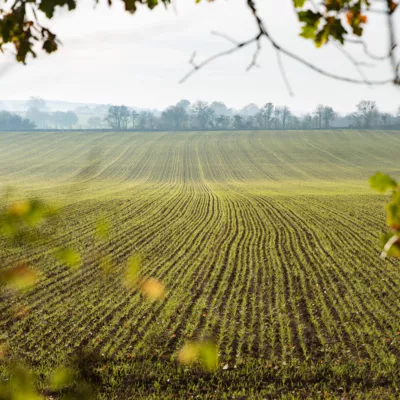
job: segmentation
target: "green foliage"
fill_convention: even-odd
[[[50,386],[52,389],[57,391],[71,385],[73,382],[73,371],[68,368],[62,367],[54,371],[50,378]]]
[[[108,237],[110,228],[110,225],[107,219],[103,217],[99,219],[96,225],[96,234],[100,239],[104,239]]]
[[[218,368],[219,362],[218,349],[216,345],[213,341],[207,340],[209,341],[190,342],[186,344],[179,352],[178,356],[178,360],[181,364],[186,365],[191,365],[197,362],[205,370],[210,372],[214,371]]]
[[[16,49],[16,60],[25,64],[29,54],[36,58],[35,43],[40,43],[44,51],[48,53],[54,53],[58,48],[58,40],[55,33],[47,28],[42,26],[38,18],[39,14],[42,13],[49,19],[53,18],[56,9],[62,7],[67,7],[70,11],[75,9],[77,4],[77,0],[15,0],[9,9],[0,8],[0,52],[4,51],[4,45],[11,44]],[[161,3],[165,5],[169,4],[171,0],[122,0],[128,12],[135,13],[137,9],[138,5],[145,5],[151,10]],[[107,0],[110,6],[113,0]],[[30,9],[35,11],[32,16]]]
[[[370,6],[369,0],[343,0],[325,1],[320,5],[318,13],[308,9],[308,2],[303,0],[292,0],[297,11],[299,20],[302,24],[302,30],[300,34],[302,37],[313,40],[317,47],[321,47],[332,39],[344,44],[347,34],[352,33],[357,36],[362,36],[364,26],[367,22],[366,12]],[[346,14],[345,20],[341,17]]]
[[[70,248],[61,248],[56,251],[56,257],[70,268],[73,269],[79,268],[79,267],[81,263],[81,258],[80,253]]]
[[[385,233],[381,238],[381,242],[383,250],[381,257],[384,258],[388,256],[400,257],[400,187],[396,181],[388,175],[379,172],[372,176],[369,180],[371,187],[376,190],[383,193],[390,190],[392,194],[390,202],[386,205],[387,221],[389,232]]]
[[[44,397],[39,394],[36,389],[35,384],[35,380],[32,374],[26,368],[19,365],[15,365],[10,369],[11,377],[8,382],[4,383],[0,383],[0,400],[44,400]]]
[[[388,175],[380,172],[377,172],[376,174],[370,177],[369,181],[371,188],[372,188],[380,192],[386,192],[389,190],[395,190],[397,186],[397,182]]]
[[[31,199],[15,201],[7,205],[7,198],[3,198],[3,200],[6,204],[0,213],[0,235],[11,241],[20,241],[31,242],[43,237],[43,232],[39,229],[47,222],[51,221],[58,215],[58,209],[44,201],[39,199]]]

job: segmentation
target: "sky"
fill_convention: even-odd
[[[195,4],[195,0],[175,0],[172,7],[166,9],[162,6],[152,11],[141,8],[134,16],[124,11],[122,1],[116,0],[110,9],[103,0],[95,7],[95,0],[79,0],[76,11],[59,10],[52,21],[43,21],[57,33],[63,44],[57,53],[50,55],[39,53],[38,59],[30,59],[27,66],[18,64],[8,55],[0,55],[0,100],[23,100],[35,95],[48,100],[60,100],[85,103],[124,104],[134,107],[162,109],[184,98],[193,102],[199,99],[207,101],[219,100],[234,108],[239,109],[249,103],[287,105],[298,113],[312,111],[319,103],[328,104],[341,113],[353,111],[356,103],[363,99],[375,100],[382,111],[394,111],[400,104],[400,90],[390,85],[379,87],[360,86],[336,81],[319,75],[283,55],[282,62],[294,94],[290,95],[281,74],[274,49],[264,40],[257,68],[246,71],[254,51],[254,46],[215,61],[199,71],[183,84],[178,82],[190,69],[189,60],[194,51],[198,61],[232,46],[227,40],[211,33],[217,31],[240,41],[252,37],[256,31],[253,18],[244,0],[219,0]],[[271,34],[284,46],[319,66],[336,73],[359,78],[358,72],[348,59],[333,45],[317,50],[313,43],[299,37],[299,26],[290,0],[260,1],[260,13]],[[380,15],[372,14],[365,34],[366,40],[372,52],[384,55],[388,37]],[[377,64],[364,69],[368,77],[378,79],[390,76],[389,64]],[[367,61],[359,45],[350,45],[345,48],[353,56]],[[400,11],[397,16],[400,27]]]

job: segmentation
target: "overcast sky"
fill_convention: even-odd
[[[94,8],[94,0],[80,0],[77,10],[70,12],[60,10],[50,24],[64,44],[55,55],[40,54],[39,59],[29,60],[28,66],[16,65],[6,56],[0,56],[0,100],[22,100],[34,95],[50,100],[61,100],[77,102],[109,103],[151,108],[163,108],[184,98],[194,101],[200,99],[209,101],[220,100],[237,109],[251,102],[261,105],[269,101],[279,105],[287,104],[296,112],[310,111],[320,102],[331,105],[340,112],[352,111],[360,99],[374,99],[382,110],[393,111],[400,105],[400,90],[390,86],[372,88],[337,82],[321,76],[284,56],[284,65],[295,95],[290,96],[278,68],[275,52],[267,41],[263,42],[263,49],[259,59],[260,68],[245,72],[255,48],[249,48],[215,62],[197,73],[183,84],[177,84],[190,68],[188,62],[192,53],[196,50],[198,60],[230,47],[230,43],[219,37],[212,35],[211,31],[218,31],[240,40],[250,38],[256,30],[252,16],[246,7],[245,0],[219,0],[195,5],[195,0],[177,0],[167,11],[162,7],[152,11],[141,9],[133,16],[123,10],[122,2],[115,0],[111,10],[103,0]],[[358,77],[355,67],[333,45],[318,51],[312,43],[298,37],[299,27],[292,6],[292,0],[259,1],[264,6],[259,10],[270,32],[286,47],[301,54],[310,61],[333,72]],[[373,15],[366,33],[366,38],[372,52],[385,54],[387,35],[381,16]],[[389,75],[389,68],[385,65],[367,68],[368,77],[378,79]],[[353,55],[363,57],[361,49],[355,45],[347,48]]]

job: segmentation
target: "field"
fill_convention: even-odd
[[[1,258],[5,268],[21,258],[40,269],[43,275],[37,287],[17,299],[30,310],[15,317],[9,310],[17,304],[6,299],[0,306],[0,339],[8,342],[12,354],[23,359],[40,375],[43,389],[48,372],[85,346],[99,356],[87,361],[88,375],[100,389],[100,398],[155,398],[245,398],[397,398],[400,381],[400,263],[392,259],[380,260],[379,235],[385,230],[384,196],[373,193],[368,186],[368,177],[378,170],[400,177],[400,132],[383,131],[260,131],[246,132],[0,133],[0,174],[2,187],[12,186],[21,196],[41,196],[66,205],[62,215],[64,226],[53,236],[54,246],[62,244],[79,250],[84,264],[73,272],[56,260],[46,244],[22,251],[2,252]],[[161,280],[169,291],[163,301],[150,302],[134,289],[120,287],[127,259],[136,252],[144,255],[143,273]],[[214,374],[178,364],[175,356],[187,339],[213,338],[219,347],[221,367]],[[92,238],[99,215],[111,221],[111,234],[108,242],[99,244]],[[113,273],[105,280],[93,253],[111,253]]]

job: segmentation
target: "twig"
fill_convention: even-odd
[[[234,44],[232,48],[215,54],[196,64],[192,56],[190,63],[193,68],[181,79],[179,83],[183,83],[190,77],[199,70],[217,59],[231,54],[255,42],[257,43],[257,48],[252,61],[248,69],[254,66],[261,48],[260,41],[262,37],[266,37],[278,53],[284,54],[290,58],[318,73],[329,78],[345,82],[356,84],[366,84],[366,79],[356,79],[332,73],[321,68],[278,44],[278,42],[271,37],[257,11],[254,0],[247,0],[247,4],[252,13],[259,31],[257,35],[245,41],[238,42],[226,35],[217,33],[217,34]],[[368,80],[368,85],[385,85],[391,83],[400,84],[400,80],[398,74],[400,68],[400,64],[395,61],[394,51],[396,44],[393,32],[393,34],[391,49],[391,56],[394,60],[393,70],[395,74],[393,77],[381,80]],[[390,31],[395,32],[390,18],[392,30]],[[389,4],[391,0],[386,0]]]
[[[288,91],[290,96],[293,97],[294,95],[294,94],[287,76],[286,71],[283,64],[281,54],[278,50],[276,50],[277,60],[280,71],[283,79]]]

